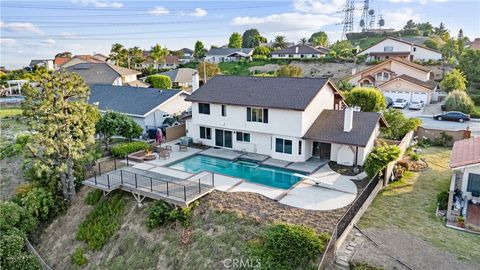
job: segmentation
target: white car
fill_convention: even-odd
[[[423,101],[413,101],[409,103],[409,109],[414,110],[420,110],[422,109],[424,105]]]
[[[407,104],[408,104],[407,100],[401,99],[396,99],[393,104],[393,108],[399,108],[403,109],[406,108]]]

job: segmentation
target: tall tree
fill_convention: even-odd
[[[123,66],[127,66],[128,56],[128,51],[122,44],[116,43],[114,44],[113,44],[110,52],[109,59],[114,60],[116,65]]]
[[[129,48],[128,51],[128,68],[130,68],[132,64],[138,64],[142,62],[143,62],[144,58],[143,56],[143,52],[139,47],[135,46],[136,47]]]
[[[304,45],[308,43],[308,39],[306,37],[302,37],[299,41],[299,45],[300,44]]]
[[[324,31],[320,31],[312,34],[309,40],[309,43],[313,46],[318,46],[327,47],[329,42],[328,37],[328,36]]]
[[[457,57],[458,59],[462,54],[463,53],[465,46],[465,42],[469,39],[465,37],[464,38],[464,34],[462,29],[460,29],[458,34],[457,37],[457,44],[458,48]]]
[[[279,36],[275,36],[273,46],[273,48],[278,49],[282,49],[288,47],[288,44],[286,40],[285,36],[277,35]]]
[[[410,21],[409,19],[403,29],[408,30],[412,29],[416,29],[417,27],[417,26],[413,20],[411,18]]]
[[[241,48],[242,46],[242,37],[239,33],[235,32],[233,33],[232,33],[229,39],[228,47],[231,48]]]
[[[203,61],[199,63],[197,67],[197,71],[201,80],[203,80],[203,82],[205,82],[209,79],[218,74],[220,74],[220,68],[215,63],[211,63]],[[206,79],[205,77],[206,74]]]
[[[204,45],[201,41],[196,41],[194,51],[194,57],[198,58],[202,58],[205,57],[205,53],[206,53]]]
[[[445,25],[442,21],[439,26],[434,28],[434,34],[439,36],[443,36],[444,34],[448,32],[448,29],[446,29]]]
[[[262,42],[266,42],[266,38],[262,37],[257,29],[249,29],[245,31],[242,36],[242,47],[245,48],[252,48],[256,47]]]
[[[350,91],[346,93],[345,102],[350,106],[356,106],[360,107],[362,111],[367,112],[378,112],[384,110],[386,107],[386,101],[384,95],[378,90],[374,88],[362,87],[355,87]]]
[[[338,41],[332,45],[330,49],[331,49],[330,54],[333,58],[334,57],[342,59],[346,59],[354,57],[354,53],[353,52],[354,48],[352,44],[348,40],[344,40],[342,41]]]
[[[455,69],[450,72],[446,74],[440,83],[442,90],[449,92],[456,90],[458,90],[465,91],[467,82],[465,75],[459,70]]]
[[[43,73],[38,81],[39,87],[25,86],[25,101],[23,105],[24,114],[27,118],[32,132],[32,139],[26,146],[34,158],[34,162],[40,167],[52,172],[51,175],[58,175],[57,181],[59,181],[63,196],[66,200],[71,201],[75,195],[74,163],[82,158],[95,144],[95,125],[99,118],[99,114],[97,108],[88,104],[89,89],[81,77],[74,73],[61,72]]]
[[[168,49],[164,47],[162,48],[160,44],[157,43],[156,45],[151,48],[150,56],[153,60],[155,64],[157,67],[157,73],[159,68],[158,63],[163,61],[164,63],[166,59],[166,57],[168,54]]]
[[[459,60],[459,68],[465,75],[467,79],[468,80],[466,81],[471,83],[475,81],[479,81],[480,79],[480,50],[470,49],[466,49],[460,57]]]
[[[58,52],[55,56],[55,58],[59,57],[66,58],[72,58],[72,53],[67,51],[59,53]]]

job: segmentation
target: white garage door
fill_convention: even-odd
[[[426,104],[428,103],[428,96],[426,92],[413,92],[412,95],[412,101],[423,101],[425,105]]]
[[[390,98],[394,101],[397,99],[405,99],[403,100],[411,101],[411,92],[395,91],[385,91],[384,94],[385,97],[389,97]]]

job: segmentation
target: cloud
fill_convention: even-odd
[[[0,45],[6,47],[12,47],[16,45],[17,43],[15,39],[7,38],[0,38]]]
[[[285,35],[290,40],[296,40],[304,36],[309,36],[312,32],[320,30],[324,26],[341,22],[343,18],[318,14],[306,14],[296,12],[292,13],[287,13],[275,14],[263,17],[237,17],[232,20],[232,26],[251,27],[259,28],[262,32],[266,32],[275,35]]]
[[[385,28],[389,28],[400,29],[404,27],[407,21],[411,19],[414,21],[419,21],[420,19],[420,14],[416,13],[413,9],[409,8],[402,8],[394,11],[390,10],[382,10],[382,17],[385,18]]]
[[[409,3],[418,2],[422,4],[428,4],[430,2],[446,2],[450,0],[388,0],[392,3]]]
[[[26,46],[34,49],[39,47],[46,48],[54,49],[54,44],[55,46],[56,42],[54,39],[46,39],[36,42],[30,42],[25,44]]]
[[[2,21],[0,21],[0,28],[3,29],[15,32],[30,32],[38,34],[43,34],[43,31],[42,31],[36,26],[31,23],[27,22],[23,23],[18,22],[6,23]]]
[[[153,15],[158,16],[166,15],[170,13],[170,12],[167,8],[159,6],[156,6],[155,8],[149,11],[148,12]]]
[[[42,40],[40,43],[46,46],[52,45],[56,44],[56,41],[53,39],[44,39],[46,40]]]
[[[195,8],[194,12],[193,12],[188,15],[192,16],[197,17],[202,17],[207,15],[207,11],[205,9],[199,8]]]
[[[296,11],[300,12],[320,14],[331,14],[337,12],[341,10],[345,4],[345,0],[295,0],[293,4]]]
[[[77,4],[84,6],[92,6],[100,8],[119,8],[123,7],[123,3],[118,2],[114,2],[98,0],[72,0],[72,3]]]

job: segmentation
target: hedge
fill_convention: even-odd
[[[150,149],[150,145],[148,143],[141,141],[136,141],[132,142],[122,143],[116,145],[111,149],[111,153],[116,157],[125,157],[129,154],[140,150],[146,150]]]
[[[153,88],[167,89],[171,89],[172,87],[172,83],[170,77],[163,75],[155,74],[157,75],[151,75],[146,78],[146,82],[151,84]]]

